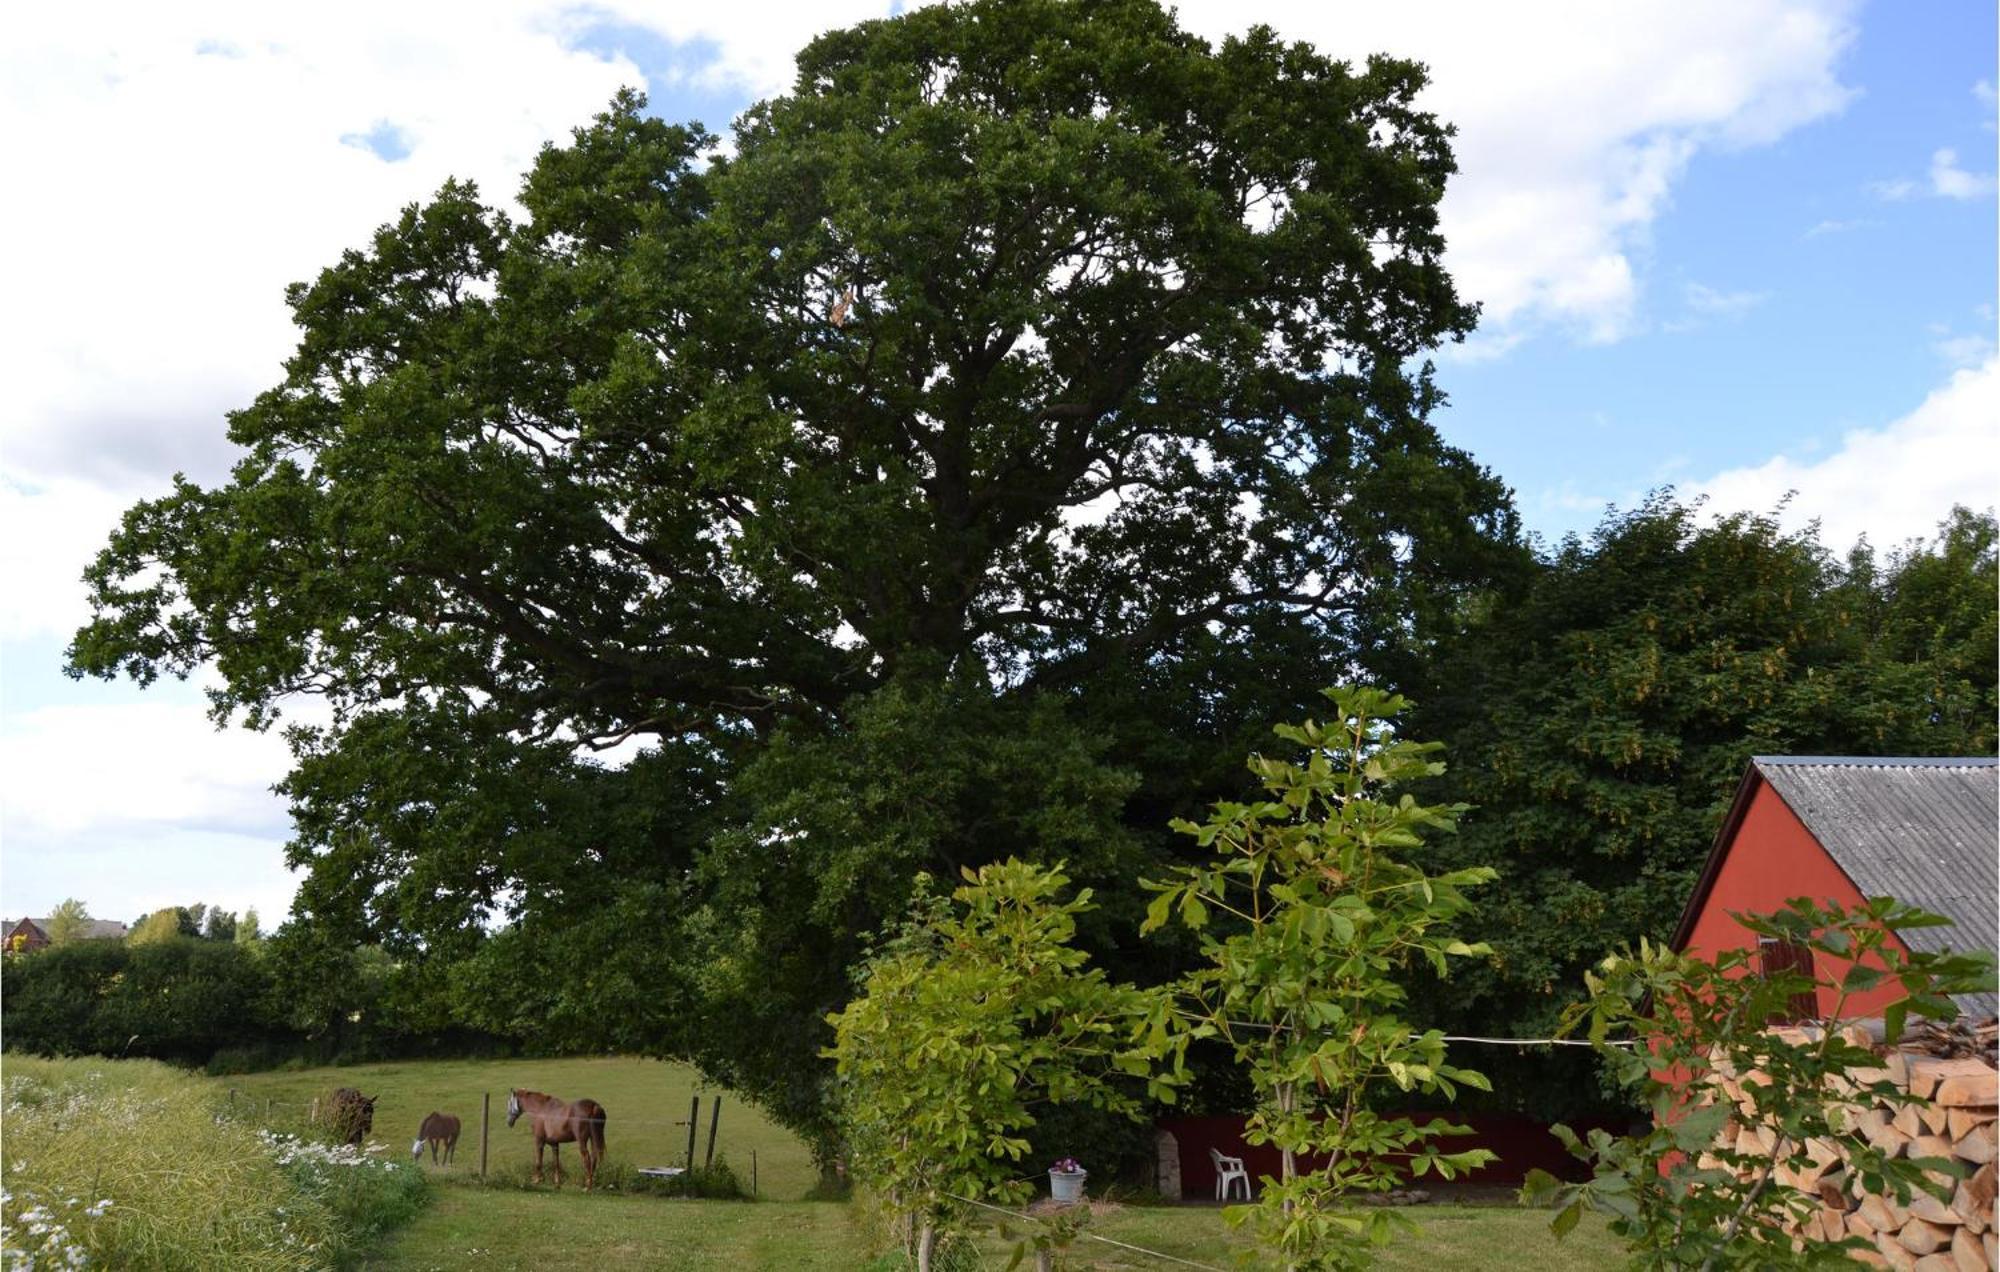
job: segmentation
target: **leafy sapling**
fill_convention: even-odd
[[[1451,832],[1463,807],[1424,805],[1397,789],[1443,772],[1437,746],[1398,737],[1394,723],[1408,701],[1371,687],[1328,689],[1337,716],[1331,722],[1280,726],[1277,735],[1305,751],[1299,760],[1254,756],[1249,763],[1270,796],[1259,802],[1218,804],[1208,822],[1176,826],[1216,854],[1214,864],[1186,867],[1155,889],[1144,931],[1177,921],[1199,932],[1208,963],[1183,985],[1185,1028],[1191,1038],[1219,1038],[1248,1070],[1257,1101],[1245,1138],[1280,1149],[1281,1176],[1265,1182],[1259,1202],[1225,1211],[1231,1223],[1253,1222],[1263,1246],[1291,1268],[1359,1267],[1404,1217],[1387,1207],[1348,1213],[1337,1208],[1353,1196],[1387,1192],[1409,1175],[1452,1178],[1493,1158],[1487,1150],[1445,1151],[1438,1141],[1466,1130],[1443,1119],[1384,1115],[1379,1103],[1418,1095],[1454,1097],[1459,1086],[1490,1089],[1481,1074],[1449,1064],[1441,1030],[1418,1030],[1403,1019],[1403,974],[1415,962],[1446,975],[1451,960],[1491,952],[1452,935],[1452,923],[1472,907],[1464,890],[1495,877],[1483,866],[1431,875],[1410,860],[1429,834]]]

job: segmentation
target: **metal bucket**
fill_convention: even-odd
[[[1083,1187],[1088,1171],[1062,1172],[1050,1170],[1049,1175],[1052,1201],[1061,1204],[1073,1204],[1083,1200]]]

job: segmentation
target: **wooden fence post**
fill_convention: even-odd
[[[691,1105],[686,1156],[686,1171],[692,1171],[699,1117],[699,1095],[695,1094],[691,1099]]]
[[[488,1133],[490,1114],[490,1092],[482,1092],[482,1111],[480,1137],[480,1175],[483,1180],[487,1174],[488,1152]]]
[[[715,1149],[719,1113],[722,1097],[718,1094],[713,1099],[710,1126],[706,1149],[704,1164],[705,1169],[712,1167]]]
[[[752,1196],[755,1201],[758,1196],[758,1175],[757,1152],[753,1147],[751,1151],[752,1159]]]

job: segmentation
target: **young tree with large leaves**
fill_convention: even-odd
[[[1466,890],[1491,882],[1493,870],[1476,866],[1434,873],[1419,857],[1428,837],[1449,835],[1464,808],[1421,804],[1406,789],[1445,770],[1437,744],[1412,741],[1398,730],[1408,700],[1367,685],[1325,690],[1335,716],[1274,729],[1299,755],[1249,759],[1267,798],[1248,803],[1221,802],[1206,822],[1178,824],[1212,856],[1156,884],[1144,930],[1180,923],[1201,933],[1205,965],[1180,983],[1189,1038],[1219,1039],[1248,1072],[1256,1103],[1244,1130],[1245,1141],[1279,1148],[1281,1175],[1263,1180],[1258,1203],[1224,1211],[1231,1223],[1252,1222],[1264,1250],[1291,1270],[1364,1267],[1400,1217],[1390,1208],[1342,1214],[1343,1205],[1433,1171],[1448,1180],[1493,1158],[1489,1149],[1448,1150],[1448,1137],[1468,1128],[1389,1111],[1394,1102],[1414,1097],[1450,1101],[1462,1086],[1490,1089],[1483,1074],[1449,1064],[1443,1031],[1410,1020],[1400,973],[1421,961],[1445,976],[1449,962],[1490,952],[1453,934],[1472,903]]]
[[[456,950],[498,909],[532,925],[640,900],[669,925],[635,936],[663,952],[704,945],[679,976],[718,1035],[734,1037],[745,992],[766,1015],[731,1049],[753,1094],[814,1070],[815,1022],[840,1001],[854,933],[899,910],[904,879],[864,845],[941,869],[995,859],[997,837],[979,818],[995,789],[1040,803],[1011,851],[1046,860],[1107,821],[1157,836],[1167,802],[1214,795],[1247,722],[1293,708],[1287,692],[1408,651],[1517,552],[1507,492],[1426,422],[1437,398],[1420,358],[1473,323],[1442,266],[1436,207],[1453,166],[1446,127],[1413,105],[1422,69],[1387,58],[1349,67],[1261,30],[1210,47],[1151,1],[982,0],[829,32],[800,53],[794,89],[747,112],[726,155],[702,129],[650,119],[633,93],[534,163],[508,216],[456,181],[289,295],[301,339],[282,381],[229,421],[244,458],[218,488],[185,482],[131,510],[89,575],[97,611],[70,650],[76,673],[150,679],[215,666],[215,713],[265,727],[297,693],[323,700],[332,723],[293,730],[303,916],[382,938]],[[896,790],[897,774],[869,766],[848,811],[795,835],[771,783],[734,778],[824,753],[835,770],[923,745],[878,748],[860,722],[968,692],[959,718],[1001,731],[942,793]],[[1115,770],[1051,791],[1033,747],[1006,745],[1019,726],[1072,751],[1105,730],[1148,750],[1147,788],[1120,810]],[[714,775],[725,799],[646,850],[644,789],[687,764]],[[647,773],[611,776],[573,754],[633,739],[668,753]],[[782,1112],[796,1126],[826,1126],[809,1091]],[[888,806],[917,811],[903,833],[860,814]],[[711,813],[735,827],[709,847],[699,825]]]

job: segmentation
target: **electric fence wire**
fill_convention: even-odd
[[[1078,1235],[1084,1238],[1167,1262],[1211,1272],[1225,1272],[1217,1267],[1084,1231]],[[1036,1216],[949,1193],[944,1193],[952,1200],[989,1210],[1032,1223],[1039,1221]]]

